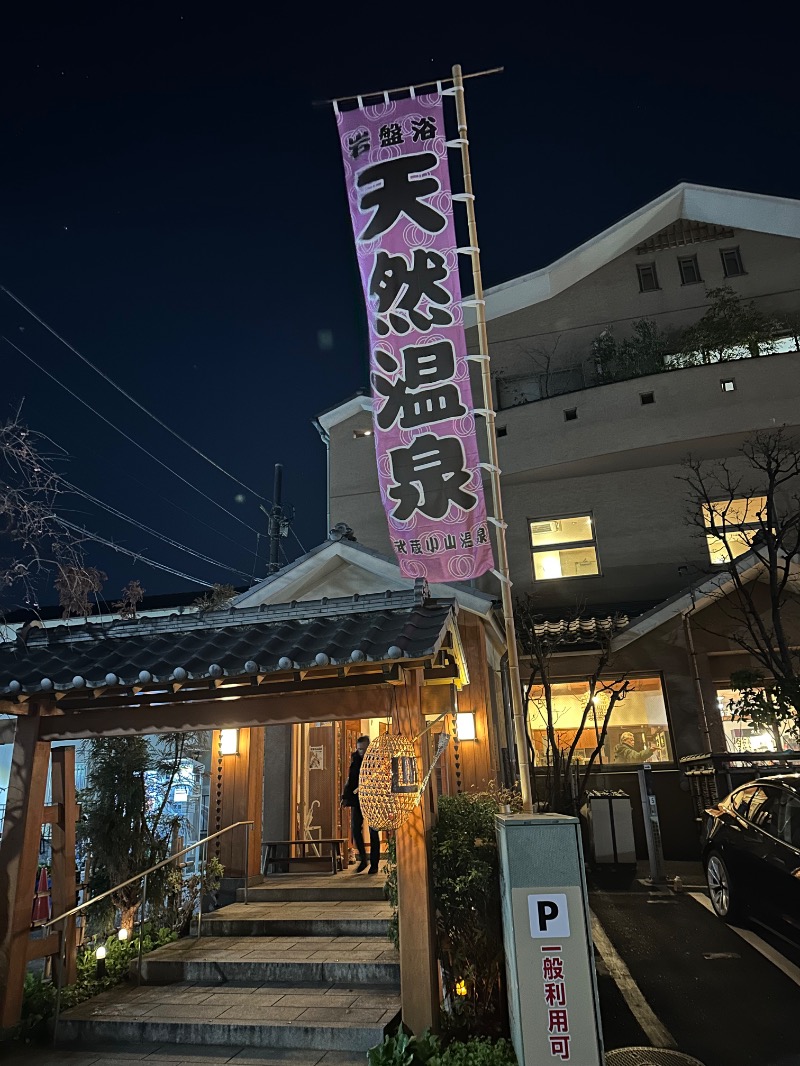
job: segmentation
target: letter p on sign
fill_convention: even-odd
[[[570,936],[570,931],[567,898],[566,894],[552,893],[551,894],[533,895],[528,895],[528,905],[531,937],[536,939],[543,938],[565,938]]]

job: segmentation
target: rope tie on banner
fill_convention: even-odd
[[[450,86],[450,88],[443,90],[443,95],[455,96],[458,91],[464,92],[463,87]]]
[[[337,117],[340,115],[340,111],[337,99],[332,102],[333,106],[333,109]]]
[[[437,92],[439,95],[443,95],[444,90],[443,92],[442,82],[441,80],[437,80],[436,85]]]
[[[389,105],[390,101],[389,99],[389,95],[388,91],[384,91],[383,96],[385,105]]]
[[[410,98],[412,99],[416,99],[416,89],[414,86],[410,86],[409,89]]]
[[[496,517],[492,516],[487,516],[487,521],[491,523],[500,529],[508,529],[508,524],[504,521],[499,521]]]
[[[477,246],[465,246],[461,247],[457,247],[456,250],[457,254],[470,255],[480,252],[480,248]]]
[[[507,584],[509,588],[513,586],[513,582],[511,580],[508,576],[503,574],[495,569],[493,569],[490,571],[502,584]]]
[[[465,300],[461,299],[461,307],[474,307],[485,306],[485,299],[477,300]]]
[[[466,138],[459,138],[451,140],[445,142],[445,146],[448,148],[459,148],[463,145],[468,145],[469,143]]]
[[[479,467],[486,470],[492,472],[496,472],[499,476],[502,472],[501,470],[497,465],[489,463],[484,462],[480,462]]]
[[[475,201],[475,196],[471,193],[455,193],[451,194],[451,200],[460,202]]]
[[[495,413],[493,410],[486,408],[473,408],[472,413],[476,415],[480,415],[488,419],[492,419],[495,417]]]
[[[357,102],[359,110],[363,110],[364,108],[363,98],[360,94],[358,97],[357,95]]]
[[[478,354],[471,355],[466,356],[467,361],[471,361],[480,363],[484,362],[488,363],[490,361],[490,357],[488,355]]]

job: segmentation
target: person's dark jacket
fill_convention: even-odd
[[[342,796],[342,805],[347,807],[360,806],[358,792],[360,770],[363,759],[363,755],[357,750],[353,752],[347,780]]]
[[[650,747],[646,747],[640,751],[631,746],[620,742],[615,747],[614,752],[613,761],[618,762],[643,762],[652,755],[655,749]]]

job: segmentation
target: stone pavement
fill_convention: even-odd
[[[190,1047],[178,1045],[158,1045],[122,1044],[109,1046],[99,1045],[92,1050],[75,1051],[41,1047],[29,1047],[2,1058],[3,1066],[134,1066],[222,1066],[227,1063],[233,1066],[365,1066],[367,1054],[354,1052],[239,1047]]]

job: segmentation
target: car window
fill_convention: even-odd
[[[746,817],[751,824],[767,832],[777,834],[777,810],[779,795],[772,789],[756,788],[748,806]]]
[[[749,806],[746,817],[749,822],[775,837],[778,837],[778,812],[782,793],[777,789],[767,787],[756,789]]]
[[[776,835],[782,840],[796,848],[800,848],[800,799],[787,792],[783,792],[777,810],[777,816]]]
[[[728,804],[729,808],[737,814],[743,817],[747,817],[747,812],[750,801],[756,791],[756,787],[752,786],[740,790],[734,793],[729,797]]]

